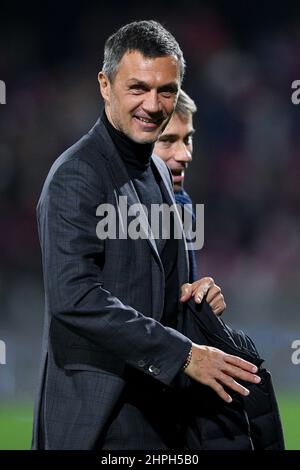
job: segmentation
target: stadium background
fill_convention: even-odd
[[[186,188],[196,203],[205,203],[205,244],[198,257],[200,275],[212,275],[223,290],[228,305],[224,319],[233,326],[247,331],[255,341],[271,372],[278,395],[288,449],[300,449],[300,439],[297,427],[300,420],[300,365],[292,365],[292,342],[300,337],[299,321],[300,285],[300,131],[300,108],[291,103],[291,82],[300,78],[300,7],[296,2],[282,1],[274,3],[266,1],[236,2],[197,1],[147,2],[102,2],[73,0],[32,3],[2,2],[0,8],[0,77],[7,85],[7,105],[0,105],[0,337],[7,345],[7,365],[0,365],[0,449],[26,449],[30,446],[33,399],[39,361],[43,315],[43,295],[41,263],[35,220],[35,208],[43,181],[53,160],[92,126],[98,115],[101,103],[95,78],[101,65],[104,39],[123,24],[136,19],[157,19],[173,32],[181,45],[187,62],[187,71],[183,87],[196,101],[198,109],[195,119],[194,159],[186,178]]]

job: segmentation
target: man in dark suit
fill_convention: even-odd
[[[222,306],[224,298],[209,277],[188,285],[188,262],[184,237],[153,238],[147,212],[154,204],[174,204],[171,180],[166,165],[158,158],[152,157],[153,144],[167,124],[174,110],[184,71],[184,60],[178,44],[171,34],[153,20],[127,24],[108,39],[105,46],[103,70],[98,74],[105,110],[91,131],[56,160],[48,175],[37,207],[38,225],[42,252],[45,292],[45,320],[42,361],[36,404],[33,439],[33,449],[158,449],[179,448],[181,444],[175,410],[171,405],[174,379],[182,369],[193,379],[209,386],[226,401],[232,400],[224,386],[244,395],[248,391],[233,378],[253,382],[257,381],[253,364],[213,348],[194,344],[180,332],[183,303],[192,298],[198,303],[210,291]],[[104,233],[99,224],[99,214],[104,215],[103,209],[109,211],[113,207],[117,226],[122,228],[117,235]],[[126,236],[128,223],[136,222],[135,211],[142,201],[144,208],[138,210],[138,225],[143,235],[139,237]],[[181,222],[175,211],[171,223],[171,234]],[[126,217],[120,203],[122,196],[129,208]]]

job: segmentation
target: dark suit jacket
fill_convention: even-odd
[[[98,204],[109,203],[116,207],[117,221],[121,217],[118,211],[118,196],[127,196],[128,205],[140,202],[123,164],[102,122],[98,120],[90,132],[58,158],[53,165],[45,182],[37,208],[38,225],[42,254],[45,294],[45,319],[40,376],[36,401],[32,448],[37,449],[92,449],[105,427],[125,384],[124,371],[126,367],[137,369],[165,384],[170,384],[183,364],[191,346],[191,341],[176,330],[163,326],[160,321],[163,312],[164,292],[164,271],[154,240],[148,239],[133,240],[129,239],[101,240],[96,236],[96,227],[100,217],[95,216]],[[158,158],[152,157],[153,169],[160,175],[162,192],[169,203],[174,203],[172,185],[167,168]],[[178,241],[178,264],[179,286],[188,280],[188,264],[184,239]],[[146,215],[141,223],[146,234],[149,228]],[[182,312],[179,307],[178,314],[179,323]]]

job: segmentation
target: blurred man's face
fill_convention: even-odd
[[[155,58],[145,58],[140,52],[135,51],[125,53],[119,64],[118,71],[112,84],[102,71],[98,76],[101,92],[105,102],[105,108],[108,119],[116,129],[121,131],[134,141],[138,143],[151,143],[155,142],[172,115],[175,105],[180,84],[180,64],[176,57],[170,56]]]
[[[185,175],[185,170],[192,159],[192,152],[193,148],[192,143],[192,137],[194,133],[192,113],[188,113],[187,116],[178,113],[174,113],[168,125],[157,141],[154,148],[154,153],[162,159],[167,164],[171,171],[173,182],[174,192],[178,192],[182,189]]]

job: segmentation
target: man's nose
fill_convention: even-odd
[[[188,163],[192,161],[192,154],[191,152],[186,145],[182,142],[178,144],[176,148],[174,157],[176,161],[181,162]]]
[[[144,110],[150,113],[157,113],[161,111],[161,105],[158,94],[156,90],[152,90],[147,93],[147,95],[144,100],[143,105]]]

